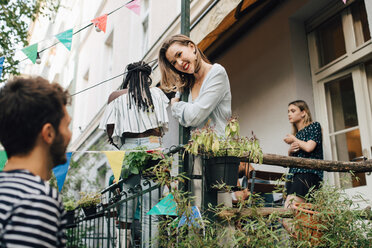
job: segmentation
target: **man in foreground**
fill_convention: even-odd
[[[69,100],[68,92],[56,83],[51,84],[46,80],[40,77],[35,78],[17,78],[7,83],[0,91],[0,142],[4,147],[8,157],[8,161],[0,175],[0,247],[65,247],[66,242],[64,228],[66,221],[62,202],[57,190],[51,187],[47,181],[50,177],[53,167],[66,162],[66,149],[71,137],[71,132],[68,127],[71,119],[66,110],[66,105]]]

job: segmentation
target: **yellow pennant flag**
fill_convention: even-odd
[[[117,183],[118,183],[120,176],[123,162],[125,155],[125,151],[104,151],[103,153],[105,154],[107,158],[113,172],[116,182]]]

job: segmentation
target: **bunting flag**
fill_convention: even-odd
[[[342,0],[345,5],[346,3],[346,1],[348,0]]]
[[[117,184],[118,180],[119,182],[122,166],[125,155],[125,151],[103,151],[107,158],[114,175]]]
[[[147,212],[147,215],[166,215],[177,216],[177,210],[176,212],[177,205],[172,194],[169,194],[164,198],[151,209],[149,210],[151,211]]]
[[[127,8],[131,10],[138,15],[140,15],[140,0],[133,0],[127,4],[126,5]]]
[[[186,211],[183,214],[178,224],[178,227],[180,227],[186,224],[188,224],[189,228],[192,225],[198,228],[200,228],[200,226],[198,222],[198,219],[201,219],[202,217],[200,212],[197,206],[192,206],[191,208],[191,212],[187,218]]]
[[[7,155],[5,151],[0,151],[0,171],[2,171],[6,163],[7,159]]]
[[[35,64],[37,56],[38,44],[39,43],[35,43],[35,44],[29,46],[22,49],[22,51],[33,63],[34,64]]]
[[[72,40],[73,33],[73,29],[69,29],[69,30],[63,32],[56,35],[55,36],[69,51],[71,50]]]
[[[92,20],[91,21],[92,23],[102,31],[105,33],[106,31],[107,18],[107,14],[105,14]]]
[[[2,74],[3,68],[3,64],[5,60],[5,57],[3,56],[1,57],[0,58],[0,79]]]
[[[64,164],[63,164],[56,166],[52,169],[57,181],[59,192],[61,191],[65,181],[66,175],[68,171],[69,166],[72,154],[72,152],[67,152],[66,154],[67,162]]]

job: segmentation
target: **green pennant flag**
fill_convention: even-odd
[[[150,210],[146,215],[168,215],[177,216],[177,205],[172,194],[167,194],[169,195],[164,198],[151,209]]]
[[[7,160],[7,155],[5,151],[0,151],[0,171],[2,171],[4,167]]]
[[[69,51],[71,50],[72,40],[73,33],[73,29],[70,29],[68,30],[56,35],[56,37]]]
[[[38,43],[36,43],[34,44],[29,46],[22,49],[22,52],[35,64],[37,56]]]

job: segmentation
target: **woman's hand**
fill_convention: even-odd
[[[285,143],[286,142],[287,144],[291,144],[296,141],[297,141],[297,139],[294,135],[290,134],[287,134],[285,138],[283,139]]]
[[[179,102],[180,100],[180,98],[175,98],[177,97],[171,99],[171,104],[172,106],[175,102]]]
[[[300,150],[300,146],[298,142],[293,142],[290,146],[289,150],[289,154],[295,153],[299,151]]]

